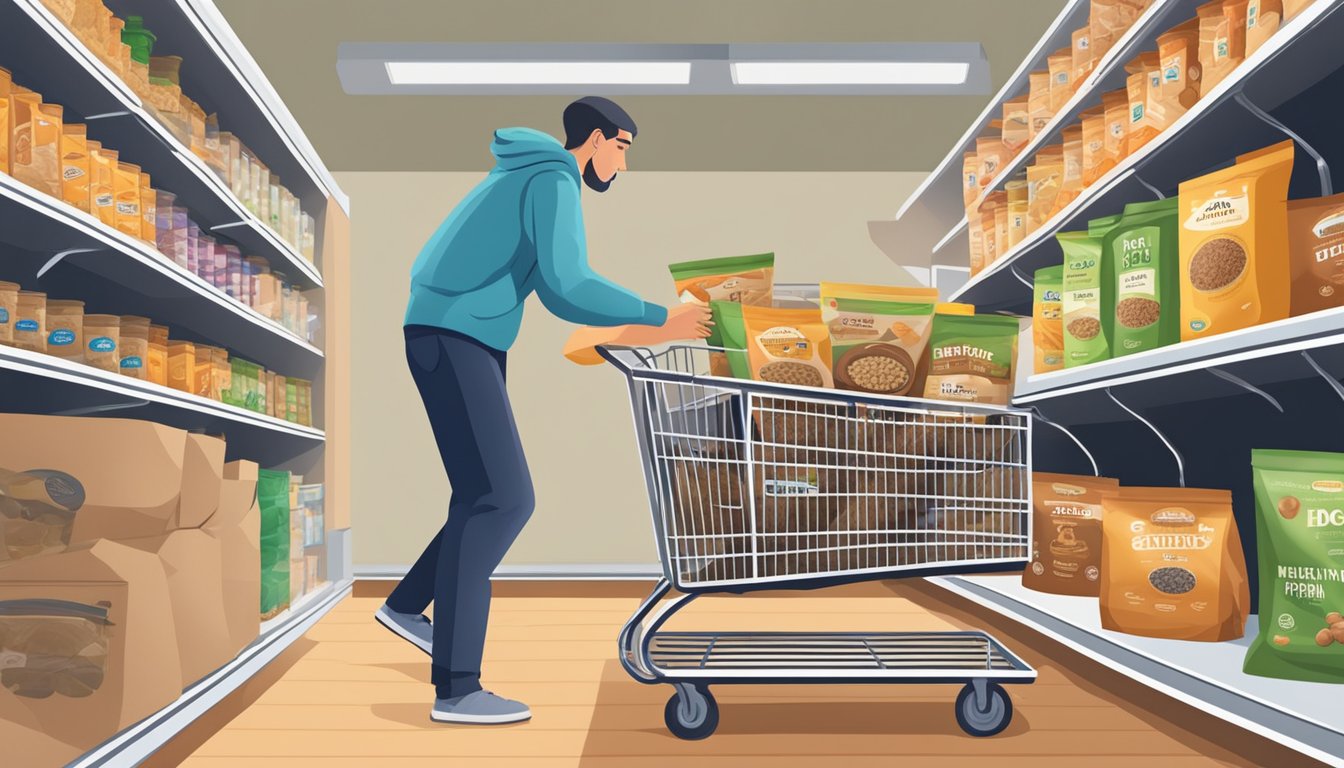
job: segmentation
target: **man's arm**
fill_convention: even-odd
[[[524,210],[524,226],[536,248],[540,282],[536,290],[546,308],[562,319],[573,323],[597,326],[632,324],[662,326],[668,314],[664,307],[644,301],[636,294],[607,280],[592,270],[587,261],[586,246],[578,190],[571,177],[558,171],[539,174],[529,184]]]

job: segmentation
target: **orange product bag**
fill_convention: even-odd
[[[997,229],[997,221],[991,206],[987,203],[982,208],[979,215],[981,222],[981,229],[983,244],[983,265],[987,268],[996,262],[1001,255],[998,248]]]
[[[1082,182],[1084,190],[1104,174],[1106,128],[1104,106],[1097,106],[1080,114],[1083,164]]]
[[[1071,86],[1075,92],[1081,87],[1093,70],[1095,58],[1092,51],[1090,40],[1090,27],[1086,26],[1073,32],[1071,49],[1072,55]]]
[[[90,174],[90,202],[91,212],[105,224],[112,226],[116,226],[115,195],[114,180],[116,168],[118,164],[118,153],[114,150],[103,149],[99,142],[89,140]]]
[[[1063,131],[1063,172],[1060,190],[1054,205],[1051,215],[1062,210],[1077,198],[1083,190],[1083,166],[1082,129],[1080,125],[1073,125]]]
[[[1028,182],[1024,177],[1007,182],[1005,189],[1007,197],[1006,209],[1007,213],[1007,244],[1005,252],[1012,249],[1026,237],[1027,216],[1029,203],[1028,190]]]
[[[11,137],[11,176],[39,191],[58,199],[62,199],[61,170],[61,145],[63,109],[60,105],[42,103],[40,94],[29,91],[12,95],[13,129]]]
[[[1072,51],[1069,47],[1054,53],[1047,59],[1049,70],[1050,111],[1052,115],[1058,113],[1067,103],[1075,93],[1072,77]]]
[[[81,124],[65,124],[62,128],[61,150],[62,160],[62,199],[67,203],[85,212],[90,212],[90,161],[86,126]]]
[[[1006,192],[1000,191],[994,193],[991,198],[995,219],[995,242],[999,257],[1006,255],[1009,250],[1009,215]]]
[[[1165,126],[1160,101],[1160,58],[1157,52],[1145,52],[1125,67],[1128,73],[1127,86],[1129,117],[1128,131],[1129,153],[1133,153],[1157,136]]]
[[[1094,59],[1099,60],[1105,56],[1123,33],[1123,12],[1121,0],[1091,0],[1089,19],[1090,37]]]
[[[820,308],[800,309],[781,309],[743,304],[742,313],[752,379],[791,385],[830,388],[834,386],[831,370],[831,346],[829,330],[823,319]]]
[[[113,224],[118,230],[140,240],[142,229],[140,181],[141,171],[138,165],[118,162],[113,171],[113,186],[115,215]]]
[[[1283,0],[1283,11],[1284,9],[1283,21],[1288,21],[1296,16],[1317,0]]]
[[[969,209],[978,197],[980,192],[979,177],[979,161],[976,152],[968,151],[963,154],[963,168],[962,175],[963,183],[962,187],[964,206]]]
[[[1181,341],[1193,340],[1289,317],[1291,288],[1288,254],[1288,219],[1287,196],[1294,158],[1294,143],[1290,140],[1238,157],[1233,166],[1181,183],[1179,190],[1181,229],[1179,238]]]
[[[1242,637],[1250,609],[1248,572],[1232,507],[1231,491],[1209,489],[1129,487],[1103,499],[1102,581],[1099,604],[1102,628],[1136,635],[1194,641],[1219,642]]]
[[[1201,82],[1201,97],[1208,94],[1238,66],[1245,56],[1245,17],[1247,0],[1213,0],[1197,9],[1199,24],[1199,57],[1202,71]]]
[[[156,242],[157,232],[156,228],[157,212],[157,192],[152,186],[152,181],[150,175],[142,172],[140,176],[140,188],[141,229],[140,238],[153,246]]]
[[[1282,0],[1250,0],[1246,6],[1245,48],[1245,56],[1249,57],[1277,32],[1284,18],[1284,5]]]
[[[975,276],[985,267],[983,243],[982,220],[978,212],[973,210],[968,212],[968,237],[969,249],[968,263],[970,275]]]
[[[1002,112],[1003,116],[1002,142],[1009,157],[1015,157],[1030,140],[1029,111],[1029,100],[1026,96],[1005,101]]]
[[[992,183],[1006,161],[1003,141],[998,133],[981,137],[976,140],[976,153],[979,164],[977,180],[980,188],[977,192],[977,196],[988,186]]]
[[[1050,122],[1054,115],[1051,105],[1050,73],[1046,71],[1037,71],[1029,74],[1029,99],[1028,104],[1030,133],[1030,137],[1034,139]]]
[[[1063,182],[1063,149],[1061,145],[1053,145],[1044,149],[1037,155],[1035,164],[1028,168],[1027,174],[1029,197],[1028,208],[1027,233],[1035,232],[1051,218]]]
[[[1031,561],[1022,574],[1022,586],[1041,592],[1089,597],[1098,597],[1104,574],[1100,566],[1102,554],[1103,500],[1120,492],[1118,481],[1111,478],[1032,472],[1033,503]]]
[[[1105,167],[1103,174],[1121,163],[1129,154],[1128,130],[1129,126],[1129,103],[1127,90],[1110,91],[1103,95],[1103,107],[1105,111],[1105,127],[1106,133],[1104,141],[1105,157]]]
[[[11,173],[9,147],[12,133],[11,122],[11,102],[12,80],[10,71],[0,66],[0,171],[7,174]]]
[[[1161,73],[1161,103],[1164,117],[1168,126],[1173,123],[1200,99],[1202,71],[1199,57],[1200,21],[1197,17],[1185,23],[1158,38]]]

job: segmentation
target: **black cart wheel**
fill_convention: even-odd
[[[964,731],[972,736],[983,737],[992,736],[1001,732],[1009,725],[1012,717],[1012,703],[1006,691],[999,684],[986,682],[983,707],[977,705],[974,684],[967,684],[958,695],[955,706],[957,722]]]
[[[671,733],[679,738],[687,740],[698,740],[706,738],[716,730],[719,718],[719,712],[716,700],[707,688],[702,686],[698,687],[685,684],[678,684],[676,693],[668,701],[665,707],[665,722]]]

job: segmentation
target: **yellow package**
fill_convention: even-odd
[[[830,338],[819,309],[780,309],[743,304],[742,311],[752,378],[757,380],[791,385],[829,388],[833,386]]]
[[[707,306],[716,301],[725,301],[749,305],[769,307],[773,300],[774,253],[688,261],[668,265],[681,303],[696,303]],[[711,375],[728,377],[732,375],[726,354],[717,351],[710,354]],[[719,330],[715,326],[706,341],[710,347],[725,347]]]
[[[1250,57],[1280,28],[1284,14],[1284,5],[1282,0],[1249,0],[1246,11],[1245,56]]]
[[[60,156],[63,108],[58,105],[42,103],[40,94],[29,91],[14,94],[11,99],[13,130],[12,135],[11,176],[35,189],[58,199],[62,197]]]
[[[116,226],[115,195],[115,170],[118,164],[118,153],[114,150],[104,149],[98,141],[88,141],[90,164],[90,200],[91,212],[105,224],[112,226]]]
[[[1049,123],[1053,117],[1051,90],[1050,71],[1033,71],[1029,75],[1029,136],[1034,139]]]
[[[983,244],[983,234],[981,230],[981,217],[976,211],[969,211],[967,215],[968,219],[969,265],[969,273],[972,278],[985,268]]]
[[[1180,239],[1181,338],[1184,342],[1289,317],[1291,283],[1287,260],[1287,196],[1294,156],[1294,143],[1290,140],[1238,157],[1234,166],[1181,183],[1179,190],[1181,221]]]
[[[62,196],[65,202],[85,212],[90,212],[90,179],[88,145],[86,126],[79,124],[65,124],[63,128],[61,148],[62,160]]]
[[[10,134],[10,105],[12,86],[11,73],[6,69],[0,66],[0,171],[7,174],[11,172],[9,152]]]
[[[140,210],[140,181],[141,171],[139,166],[119,161],[113,170],[113,189],[115,205],[114,226],[120,231],[137,239],[141,238],[142,222]]]
[[[1063,278],[1063,264],[1037,270],[1034,275],[1034,294],[1032,336],[1034,351],[1034,374],[1064,369],[1064,338],[1062,300]]]

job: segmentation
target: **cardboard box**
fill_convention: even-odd
[[[168,583],[158,556],[110,540],[82,545],[64,553],[13,561],[0,565],[0,642],[4,684],[0,691],[0,741],[10,755],[18,742],[26,745],[19,753],[29,765],[61,764],[68,759],[63,744],[83,752],[174,701],[183,689]],[[35,744],[26,731],[35,731],[59,743]],[[22,673],[30,659],[39,661],[41,668]]]
[[[219,496],[208,496],[213,484],[213,454],[222,448],[207,444],[208,437],[195,442],[196,451],[188,458],[188,435],[184,431],[145,421],[121,419],[48,416],[0,413],[0,451],[0,468],[20,473],[37,470],[63,474],[63,482],[83,496],[74,507],[74,514],[65,543],[75,544],[103,539],[119,540],[164,535],[186,521],[204,520]],[[184,477],[188,478],[192,491],[183,496]],[[0,561],[12,556],[0,546]]]
[[[236,656],[238,649],[234,647],[225,613],[225,606],[221,541],[200,529],[183,529],[162,537],[128,540],[125,544],[157,555],[164,569],[171,600],[171,614],[175,627],[184,689],[217,670]]]
[[[235,654],[257,639],[260,629],[260,509],[257,496],[258,467],[254,462],[236,461],[224,466],[219,508],[200,529],[219,542],[221,563],[224,612],[231,651]]]

